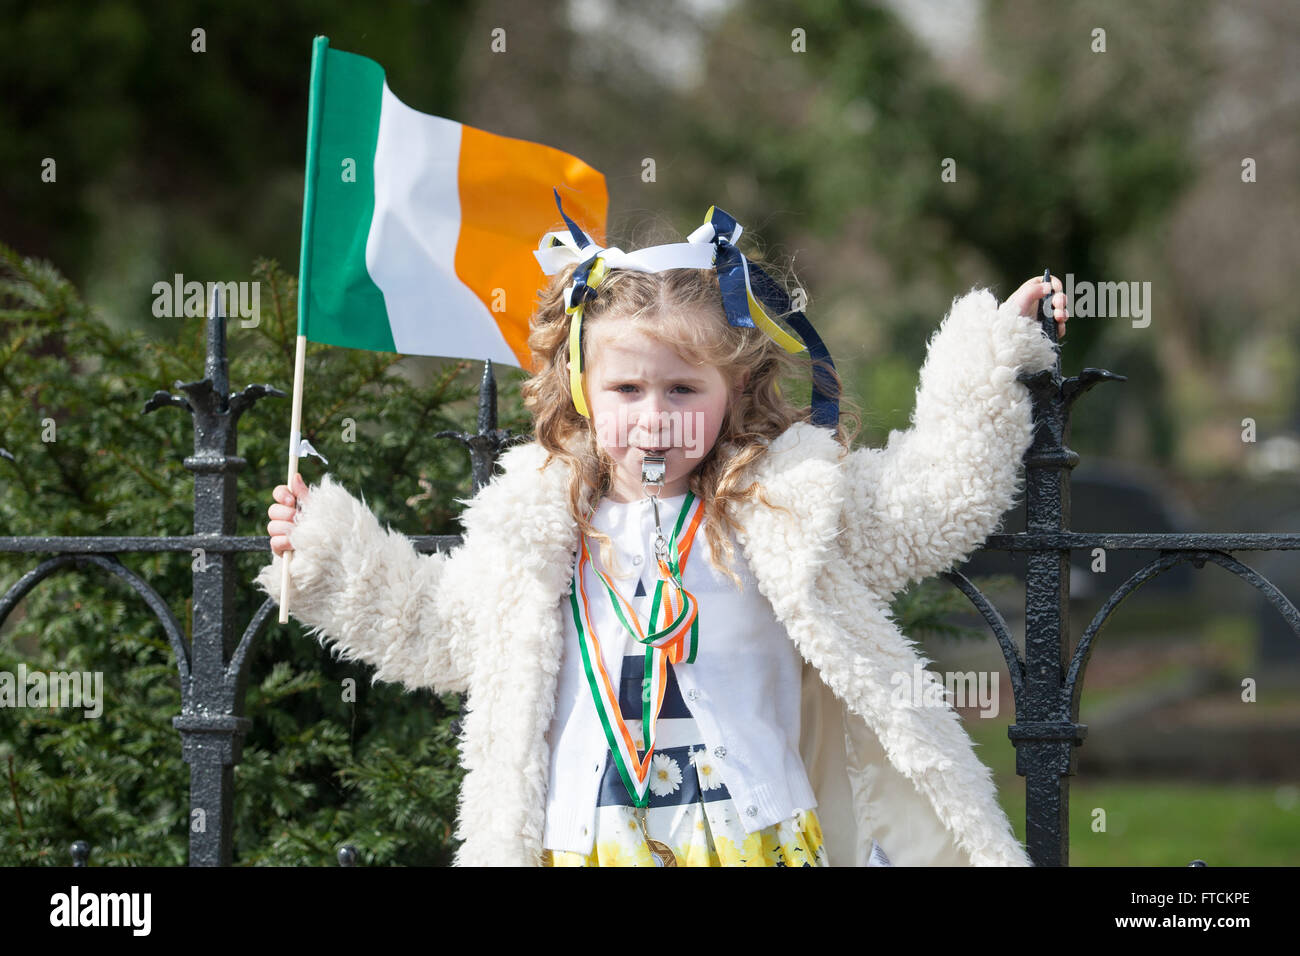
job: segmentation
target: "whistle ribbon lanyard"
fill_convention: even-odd
[[[607,740],[624,784],[636,807],[647,806],[649,774],[657,726],[667,684],[667,663],[694,663],[698,645],[698,607],[695,597],[682,586],[681,576],[703,516],[703,503],[689,491],[679,513],[668,547],[666,558],[657,558],[660,579],[656,585],[649,617],[650,633],[646,634],[632,605],[620,594],[606,574],[593,565],[618,620],[629,634],[645,647],[645,673],[642,692],[642,737],[645,749],[644,757],[638,757],[638,746],[622,717],[618,694],[607,672],[591,616],[583,572],[590,558],[584,534],[575,565],[571,602],[586,679]]]

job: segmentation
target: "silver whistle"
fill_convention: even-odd
[[[666,472],[666,456],[645,455],[643,459],[642,466],[642,481],[645,486],[655,485],[662,489]]]
[[[652,503],[656,533],[654,544],[655,555],[658,560],[665,560],[668,555],[668,545],[662,529],[657,495],[662,491],[666,474],[666,456],[645,455],[642,464],[642,481],[645,492]]]

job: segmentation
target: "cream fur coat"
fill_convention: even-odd
[[[794,518],[753,501],[737,511],[741,546],[760,587],[803,658],[801,747],[832,865],[864,865],[874,837],[896,865],[1031,866],[997,800],[991,776],[951,706],[899,704],[899,684],[910,702],[915,661],[928,664],[889,616],[890,597],[910,584],[964,561],[998,525],[1020,491],[1020,462],[1033,437],[1029,392],[1015,375],[1053,366],[1056,350],[1036,321],[1017,314],[984,289],[958,298],[928,345],[910,429],[890,433],[886,446],[844,453],[828,431],[800,422],[773,441],[752,472],[773,502],[790,509]],[[469,692],[459,749],[465,774],[459,800],[456,865],[540,865],[549,762],[546,734],[551,721],[577,533],[567,508],[567,471],[560,460],[539,473],[546,454],[535,442],[510,448],[500,459],[504,471],[465,504],[463,544],[451,552],[420,556],[402,534],[382,528],[370,509],[327,475],[310,492],[292,534],[290,613],[344,657],[373,664],[376,679],[444,692]],[[278,597],[282,558],[276,556],[256,577],[267,596]]]

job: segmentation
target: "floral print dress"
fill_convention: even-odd
[[[669,846],[678,866],[829,866],[819,822],[813,809],[799,809],[787,820],[747,834],[717,764],[706,749],[679,689],[671,662],[664,700],[657,726],[656,751],[652,758],[645,823],[650,839]],[[645,841],[633,804],[608,749],[597,801],[595,840],[591,854],[547,849],[543,853],[543,866],[662,866]],[[639,737],[644,655],[624,656],[619,685],[619,708],[633,735]]]

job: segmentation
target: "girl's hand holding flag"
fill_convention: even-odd
[[[272,520],[268,522],[267,529],[271,539],[271,547],[274,555],[281,555],[293,549],[289,536],[292,532],[297,515],[307,500],[309,493],[308,487],[300,474],[295,474],[293,478],[296,491],[291,491],[288,485],[279,485],[274,489],[273,496],[276,502],[268,508],[268,515]]]

